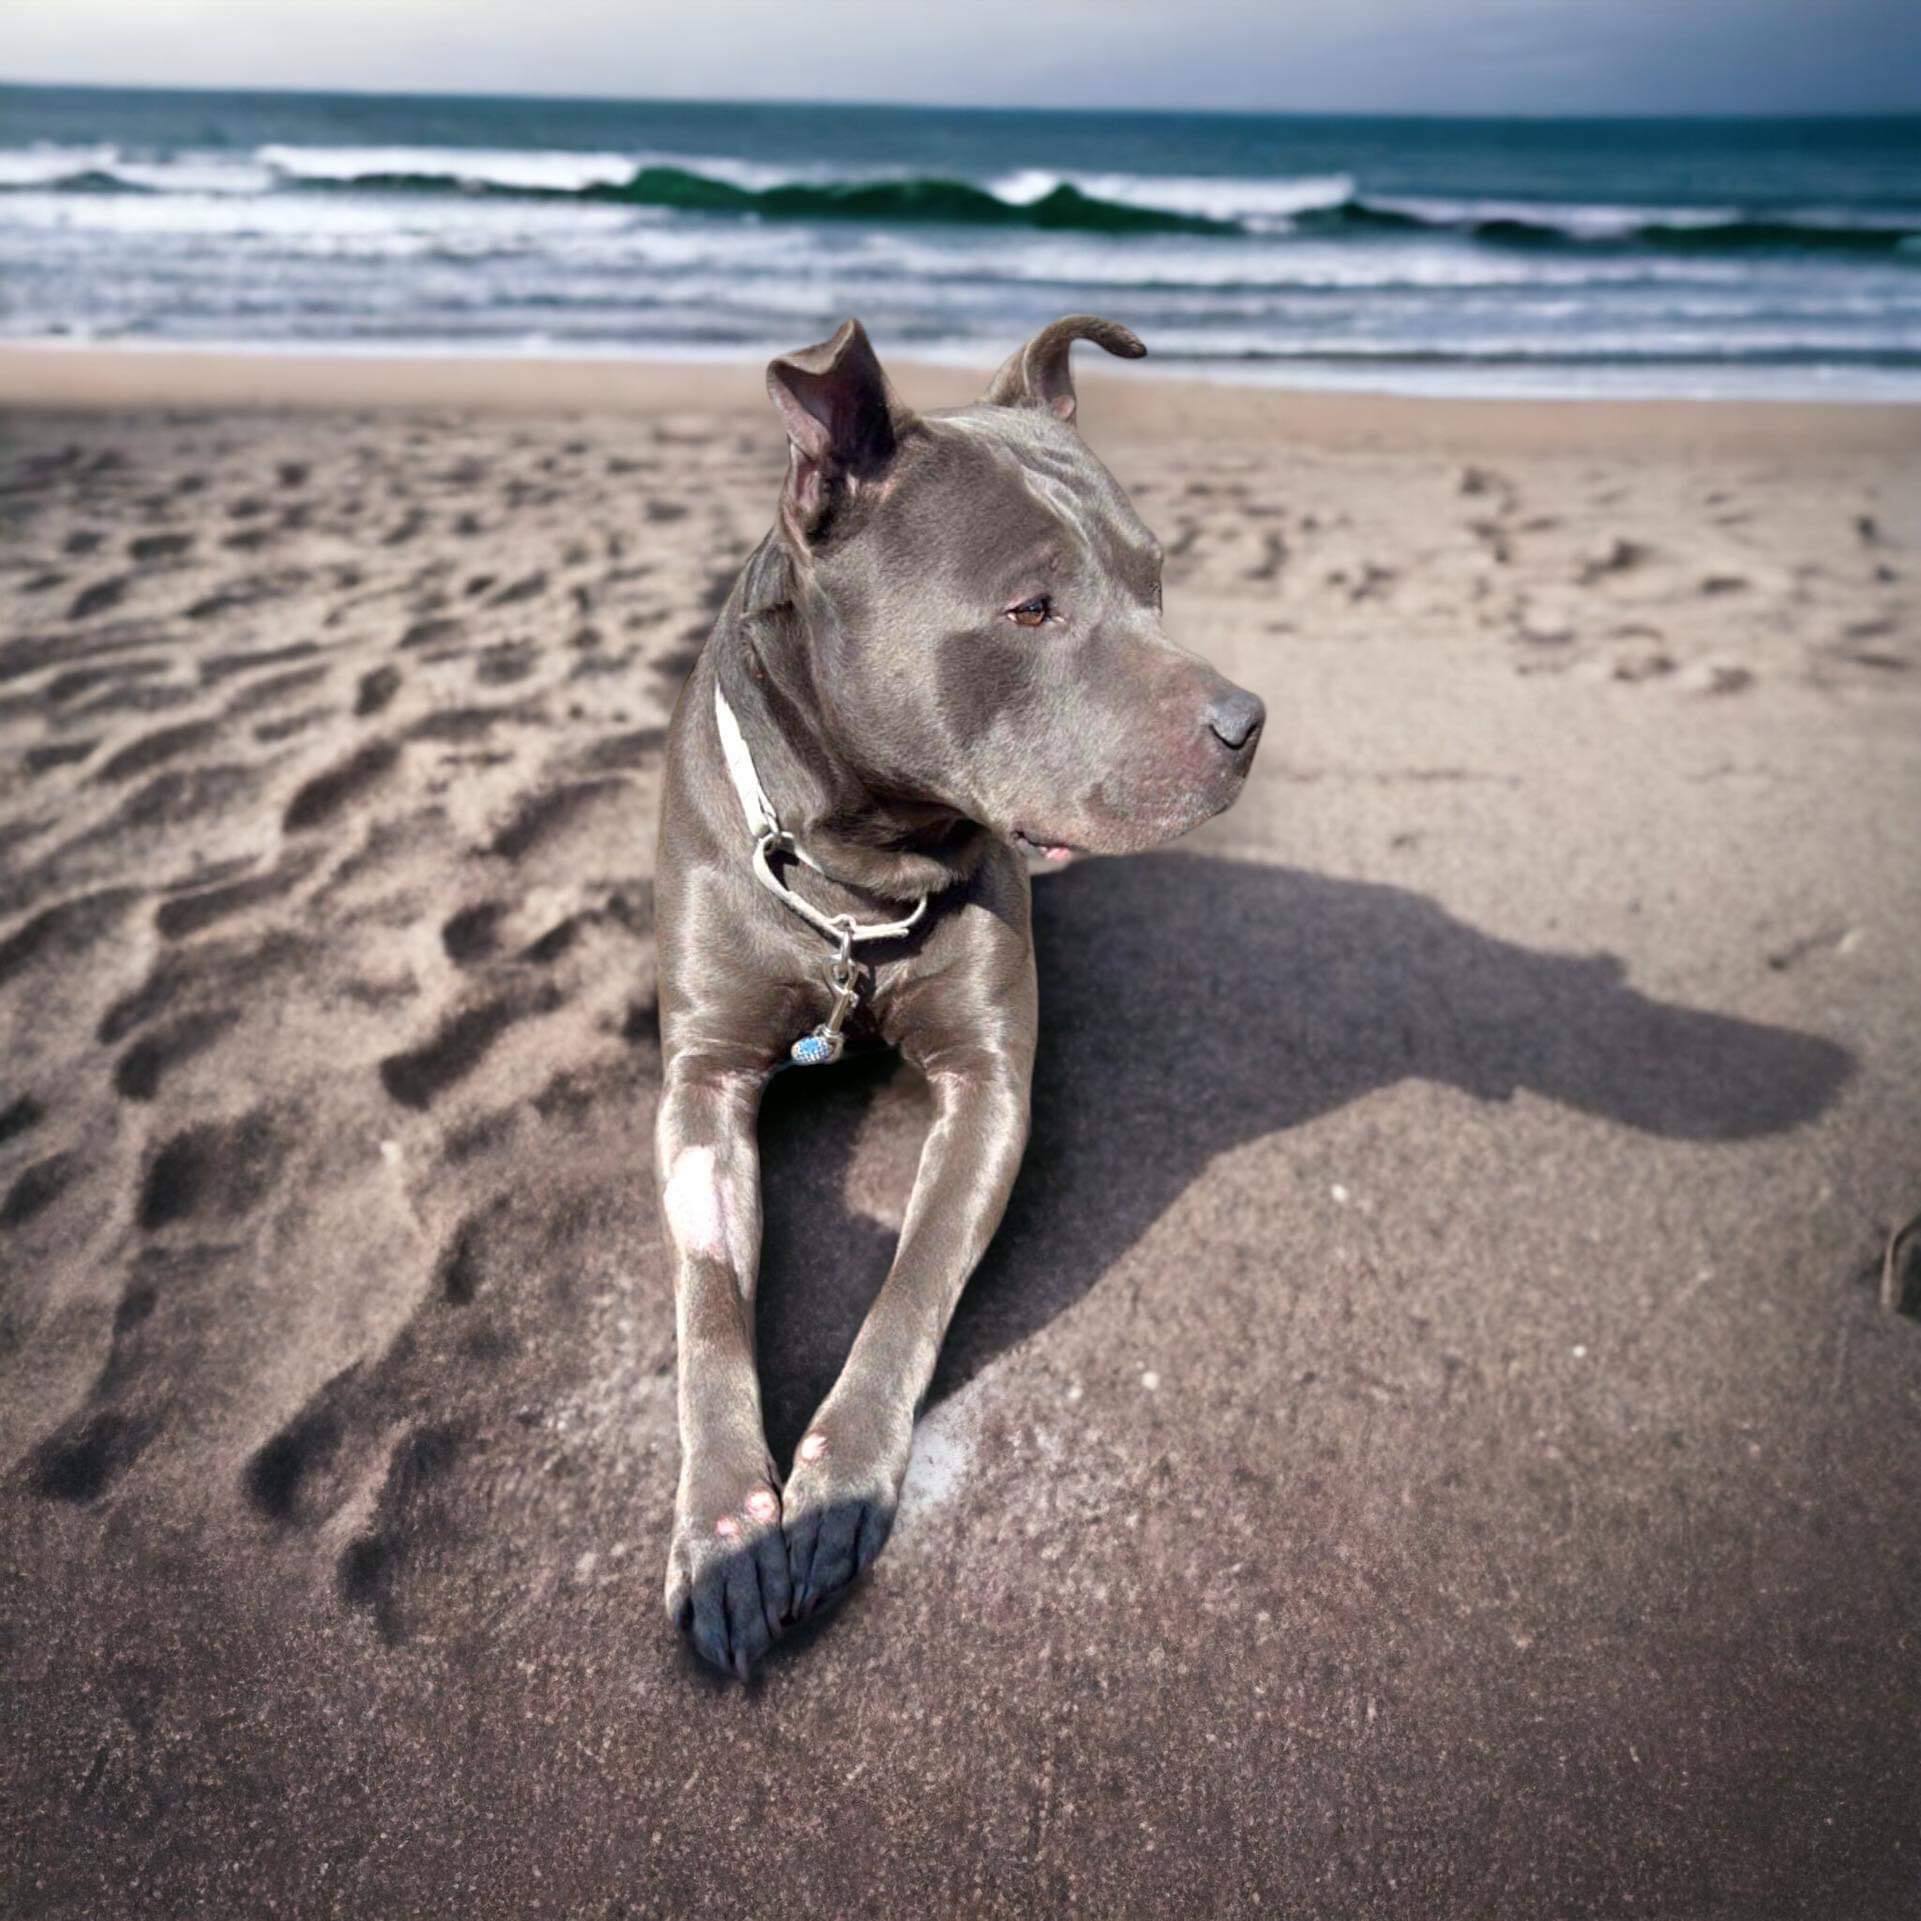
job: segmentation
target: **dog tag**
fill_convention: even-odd
[[[844,941],[842,954],[833,967],[830,977],[836,997],[827,1021],[793,1043],[790,1049],[790,1059],[801,1066],[830,1064],[839,1058],[844,1049],[843,1024],[859,999],[859,966],[851,960],[851,942]]]

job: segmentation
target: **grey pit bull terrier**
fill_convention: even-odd
[[[1053,322],[1008,359],[976,405],[919,416],[898,402],[858,321],[769,367],[768,386],[792,444],[776,525],[747,562],[680,697],[667,749],[656,894],[663,1069],[656,1158],[676,1288],[682,1464],[666,1585],[667,1611],[707,1661],[743,1676],[784,1629],[837,1599],[883,1548],[907,1466],[915,1418],[957,1299],[999,1222],[1025,1146],[1037,1018],[1028,863],[1143,850],[1174,838],[1231,805],[1246,779],[1264,720],[1262,704],[1163,635],[1160,545],[1077,433],[1069,348],[1079,338],[1131,359],[1146,350],[1124,326],[1079,315]],[[891,1044],[926,1077],[935,1110],[893,1264],[834,1387],[807,1429],[784,1483],[764,1439],[755,1354],[754,1302],[761,1224],[755,1120],[764,1084],[778,1066],[833,1059],[849,1037]]]

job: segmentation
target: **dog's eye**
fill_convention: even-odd
[[[1052,612],[1051,598],[1044,595],[1032,598],[1007,610],[1008,616],[1019,626],[1030,629],[1038,628],[1046,622]]]

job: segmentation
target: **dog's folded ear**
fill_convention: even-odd
[[[904,416],[860,321],[849,318],[828,340],[772,361],[767,370],[768,390],[790,439],[790,468],[782,506],[796,533],[806,540],[820,536],[838,498],[879,476],[893,460]]]
[[[1065,421],[1073,420],[1077,404],[1070,367],[1070,349],[1076,340],[1090,340],[1112,355],[1133,359],[1145,356],[1145,344],[1121,324],[1090,315],[1069,315],[1043,328],[1003,364],[983,396],[985,403],[1046,408]]]

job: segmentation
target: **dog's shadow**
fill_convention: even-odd
[[[1533,950],[1482,934],[1411,891],[1217,858],[1167,854],[1086,864],[1037,883],[1034,906],[1041,1014],[1030,1145],[1003,1226],[960,1304],[932,1393],[938,1399],[1082,1297],[1220,1152],[1307,1120],[1408,1076],[1439,1081],[1493,1101],[1525,1088],[1612,1121],[1678,1140],[1730,1140],[1781,1132],[1822,1112],[1853,1070],[1851,1055],[1819,1037],[1652,1000],[1627,987],[1619,961]],[[857,1131],[900,1067],[884,1055],[826,1072],[779,1075],[762,1112],[766,1237],[758,1321],[769,1441],[783,1461],[831,1384],[892,1256],[893,1232],[847,1206],[845,1188]]]

